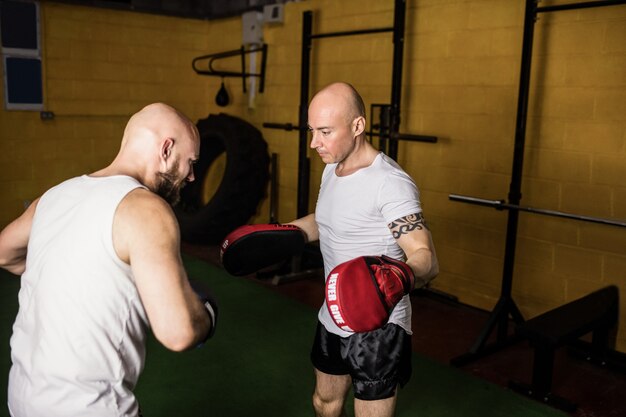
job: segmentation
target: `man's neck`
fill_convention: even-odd
[[[379,153],[370,143],[363,138],[352,153],[345,159],[337,164],[335,170],[335,174],[341,177],[350,175],[361,169],[369,167],[373,162]]]

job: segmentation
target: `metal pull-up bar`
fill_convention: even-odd
[[[389,26],[388,28],[382,28],[366,29],[349,31],[329,32],[327,33],[313,34],[309,37],[312,39],[332,37],[336,37],[357,35],[389,32],[393,32],[394,28]]]
[[[434,143],[438,142],[438,137],[429,135],[419,135],[400,133],[387,133],[389,134],[382,133],[368,132],[368,135],[378,137],[385,139],[400,140],[414,142],[421,142]]]
[[[397,140],[401,140],[417,142],[423,142],[436,143],[439,137],[427,135],[417,135],[401,133],[392,133],[390,134],[378,133],[370,131],[367,135],[378,137]],[[306,131],[309,128],[296,125],[289,123],[276,123],[266,122],[261,125],[266,128],[278,129],[287,131],[298,130],[302,129]]]
[[[474,197],[452,194],[448,195],[451,201],[457,201],[477,205],[492,207],[498,210],[515,210],[550,216],[588,222],[621,227],[626,227],[626,221],[617,220],[588,216],[574,214],[553,210],[529,207],[506,203],[504,200],[491,200]]]
[[[606,0],[602,1],[590,1],[550,6],[535,7],[537,13],[547,12],[551,12],[567,10],[571,10],[587,8],[592,8],[600,6],[605,6],[625,4],[626,1],[622,0]]]

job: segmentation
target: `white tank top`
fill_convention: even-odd
[[[19,293],[19,308],[11,339],[12,366],[9,377],[8,404],[12,417],[75,416],[86,417],[137,416],[138,406],[132,391],[143,368],[145,355],[145,340],[148,322],[129,266],[118,258],[113,247],[112,230],[114,214],[120,202],[130,191],[142,186],[137,180],[126,176],[98,178],[83,176],[68,180],[45,193],[39,201],[33,221],[26,262]]]

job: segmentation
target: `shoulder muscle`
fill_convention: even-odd
[[[132,252],[147,250],[151,247],[161,247],[161,249],[170,249],[163,246],[176,245],[179,241],[179,234],[178,225],[171,207],[157,195],[145,189],[139,188],[128,193],[120,203],[116,212],[113,227],[113,240],[115,249],[119,257],[126,263],[131,263]]]

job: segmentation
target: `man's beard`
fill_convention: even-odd
[[[180,190],[185,186],[185,181],[178,181],[175,173],[178,171],[179,164],[177,160],[174,164],[171,169],[163,173],[158,171],[158,176],[160,180],[158,184],[155,192],[172,206],[175,206],[180,200]]]

